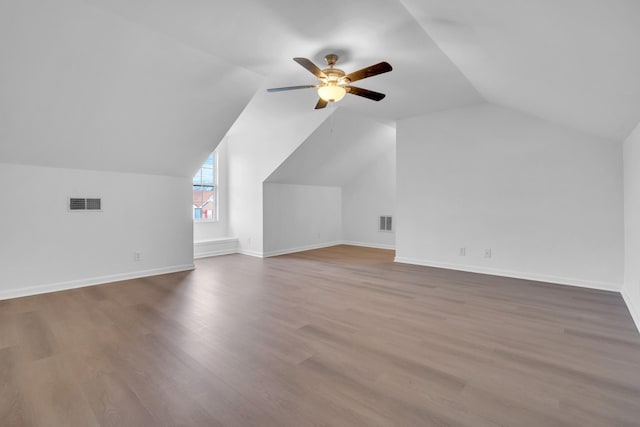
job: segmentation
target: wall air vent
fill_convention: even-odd
[[[86,206],[87,210],[101,210],[101,199],[99,198],[87,198],[86,201]]]
[[[86,210],[86,199],[82,198],[70,198],[69,201],[69,210],[72,211],[82,210]]]
[[[392,224],[392,216],[380,216],[379,225],[379,231],[393,231]]]
[[[101,211],[101,198],[84,198],[70,197],[68,204],[68,211]]]

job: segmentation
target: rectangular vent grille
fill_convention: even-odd
[[[69,210],[75,211],[76,210],[85,210],[86,208],[86,199],[82,198],[70,198],[69,201]]]
[[[101,198],[69,198],[69,202],[68,207],[69,211],[85,211],[89,210],[94,211],[101,211]]]
[[[391,231],[393,230],[392,225],[392,217],[390,216],[380,216],[379,227],[379,231]]]
[[[101,199],[97,198],[87,198],[86,201],[86,206],[87,210],[101,210]]]

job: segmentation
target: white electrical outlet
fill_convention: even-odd
[[[134,261],[138,262],[139,261],[141,260],[141,253],[136,251],[135,253],[134,251]]]
[[[466,256],[466,247],[461,247],[459,251],[459,255],[462,256]]]
[[[484,253],[484,257],[487,258],[491,258],[492,256],[492,252],[491,248],[487,248],[489,249],[485,249]]]

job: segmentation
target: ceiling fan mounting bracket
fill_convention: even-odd
[[[325,60],[329,67],[333,67],[338,60],[338,55],[334,54],[328,54],[325,56]]]

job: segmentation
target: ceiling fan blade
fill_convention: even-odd
[[[306,58],[297,57],[292,59],[296,62],[316,76],[319,79],[326,79],[327,77],[320,68],[315,65],[312,61]]]
[[[276,92],[283,91],[300,89],[309,88],[315,88],[318,86],[316,85],[300,85],[298,86],[281,87],[275,88],[270,88],[266,90],[269,92]]]
[[[364,97],[375,101],[379,101],[385,98],[385,94],[365,89],[353,86],[345,86],[347,93]]]
[[[321,98],[320,97],[315,107],[315,109],[321,109],[326,107],[328,103],[328,101],[326,101]]]
[[[386,62],[380,62],[380,63],[367,67],[351,73],[345,76],[350,82],[353,82],[391,71],[393,70],[390,64]]]

